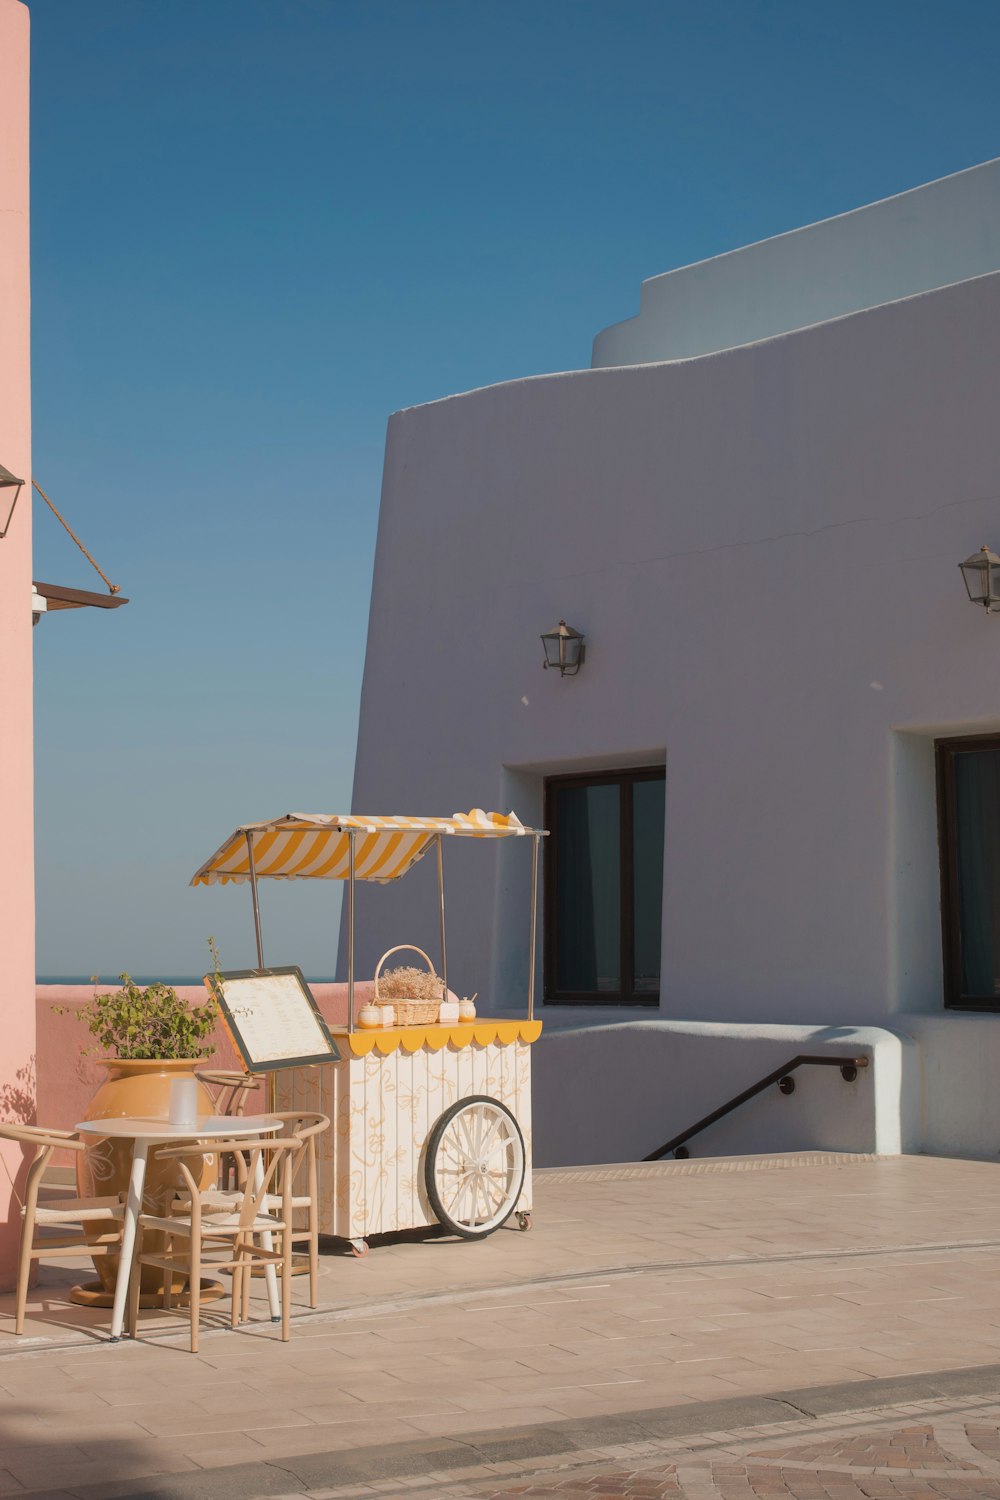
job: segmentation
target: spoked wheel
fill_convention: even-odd
[[[471,1096],[452,1105],[437,1121],[428,1139],[425,1163],[425,1183],[431,1206],[440,1223],[457,1235],[469,1239],[483,1238],[498,1229],[516,1209],[525,1178],[525,1154],[523,1138],[514,1115],[504,1104],[486,1096]]]

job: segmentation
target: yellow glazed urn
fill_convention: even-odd
[[[195,1079],[195,1069],[202,1064],[196,1059],[158,1060],[101,1059],[109,1075],[90,1101],[85,1117],[88,1121],[130,1117],[168,1120],[171,1083],[177,1079]],[[128,1192],[133,1153],[131,1140],[85,1137],[92,1142],[77,1158],[77,1184],[80,1197],[96,1197]],[[148,1212],[160,1211],[171,1189],[184,1183],[177,1163],[158,1164],[154,1147],[148,1158],[142,1209]],[[104,1297],[113,1295],[120,1258],[111,1254],[94,1258]],[[142,1268],[142,1294],[155,1294],[161,1285],[162,1273],[155,1267]],[[198,1116],[212,1116],[215,1112],[214,1099],[204,1084],[199,1083]],[[206,1152],[201,1182],[208,1187],[215,1179],[215,1156]]]

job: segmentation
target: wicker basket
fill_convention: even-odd
[[[397,1025],[431,1024],[439,1019],[441,1000],[446,997],[444,982],[439,979],[428,955],[419,947],[403,944],[390,949],[380,959],[375,971],[373,1003],[378,1006],[392,1006]],[[429,999],[413,997],[386,995],[380,989],[380,978],[383,965],[392,954],[404,950],[419,954],[427,964],[429,975],[441,986],[441,998]],[[385,980],[381,980],[384,989]]]

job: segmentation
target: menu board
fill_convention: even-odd
[[[248,1070],[252,1072],[264,1072],[297,1065],[319,1063],[339,1060],[341,1055],[300,969],[295,967],[217,973],[204,976],[205,985],[216,999],[227,1028]]]

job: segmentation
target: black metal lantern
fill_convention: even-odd
[[[972,555],[959,565],[970,601],[994,612],[1000,610],[1000,557],[983,544],[979,551]]]
[[[5,537],[9,528],[20,492],[25,482],[15,476],[0,463],[0,491],[7,491],[14,490],[3,526],[0,530],[0,539]],[[2,511],[4,502],[8,496],[4,495],[0,499],[0,511]]]
[[[544,668],[558,668],[561,676],[576,675],[585,658],[585,647],[583,634],[569,626],[561,619],[557,627],[541,636],[545,652]]]

